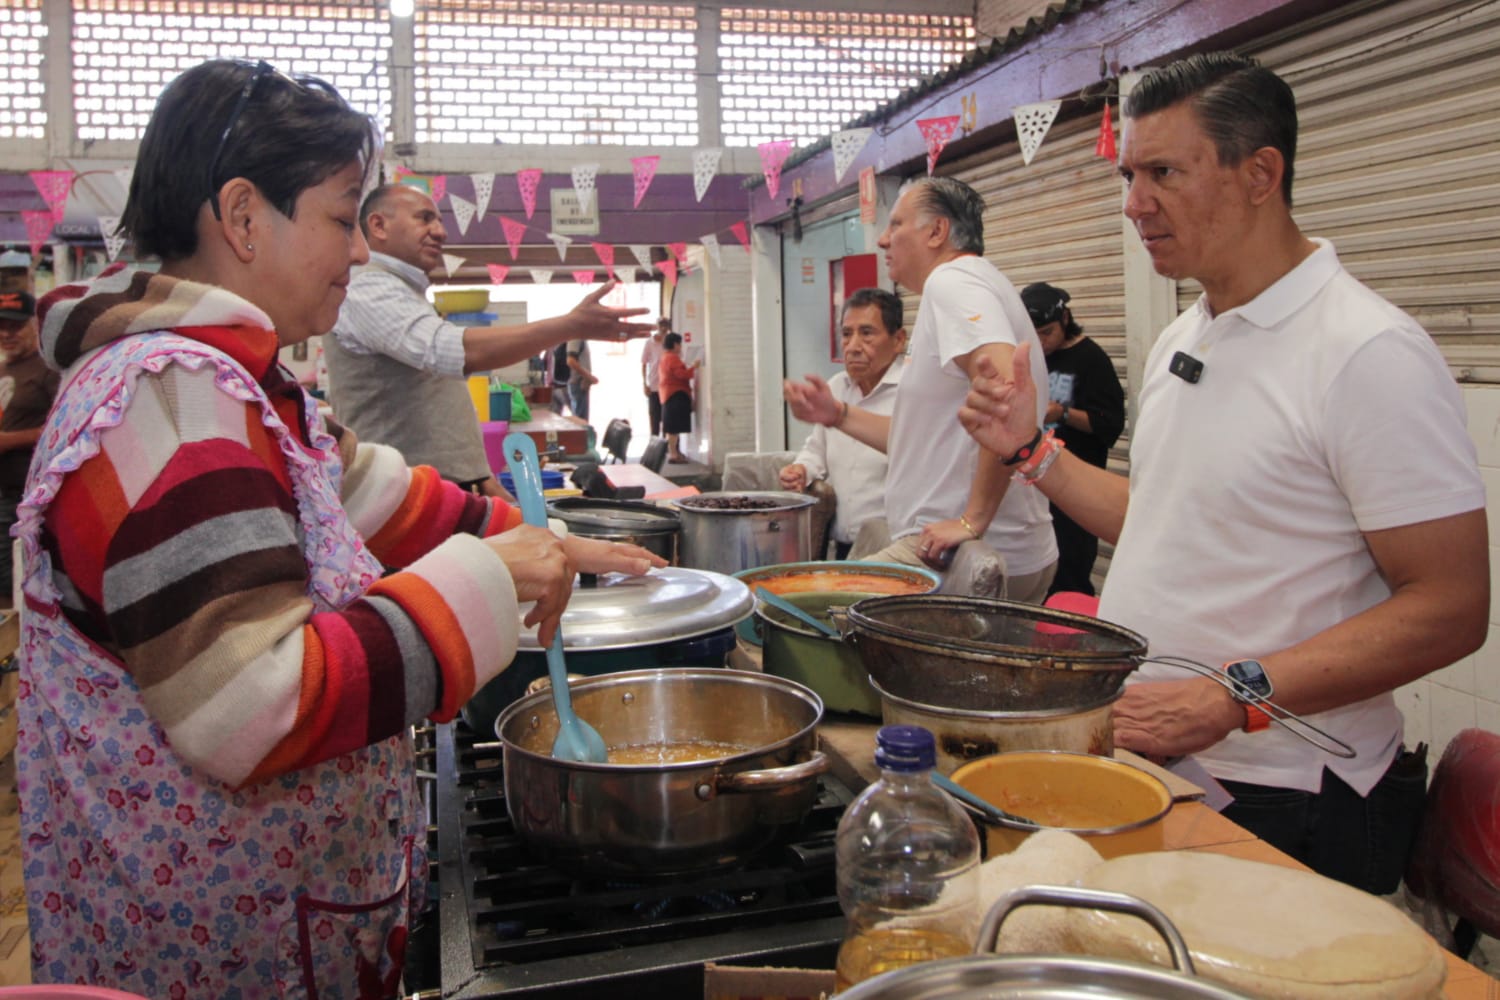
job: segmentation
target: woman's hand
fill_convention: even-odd
[[[570,535],[561,543],[569,558],[578,571],[588,573],[618,572],[637,576],[646,574],[653,567],[664,567],[669,564],[664,558],[638,545]]]
[[[518,601],[522,603],[536,602],[523,621],[526,626],[538,625],[538,641],[545,647],[550,644],[570,595],[576,569],[566,550],[565,544],[547,529],[523,525],[484,540],[506,564],[514,585]]]

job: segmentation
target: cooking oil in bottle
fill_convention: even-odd
[[[837,960],[837,989],[841,990],[886,971],[930,960],[966,955],[972,951],[976,931],[980,840],[964,809],[930,780],[936,753],[932,733],[916,726],[885,726],[877,734],[876,760],[882,775],[852,803],[838,825],[836,868],[840,903],[850,923]]]

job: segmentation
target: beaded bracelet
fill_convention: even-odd
[[[1047,431],[1033,451],[1030,458],[1016,470],[1014,477],[1029,485],[1035,486],[1047,472],[1066,446],[1065,442],[1055,436],[1052,431]]]

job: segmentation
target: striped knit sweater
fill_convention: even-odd
[[[260,409],[216,388],[213,367],[174,366],[139,378],[122,421],[100,434],[100,451],[67,476],[45,517],[44,541],[67,619],[129,671],[173,748],[190,762],[233,786],[251,784],[328,759],[391,736],[424,716],[444,720],[513,658],[519,614],[513,585],[500,557],[473,536],[493,535],[521,523],[518,509],[465,493],[428,467],[408,468],[394,449],[356,442],[352,434],[329,421],[343,463],[342,509],[319,514],[348,518],[383,565],[399,568],[343,609],[317,611],[312,603],[292,482],[274,433],[265,426]],[[60,288],[44,303],[42,341],[48,363],[65,370],[90,351],[121,338],[168,330],[219,349],[251,374],[301,445],[310,448],[304,417],[310,400],[276,363],[277,339],[262,311],[221,289],[143,272],[109,272],[91,285]]]

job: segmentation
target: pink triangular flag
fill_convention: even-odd
[[[746,222],[743,221],[734,223],[730,228],[732,232],[748,252],[752,252]]]
[[[24,210],[21,213],[30,244],[31,255],[35,257],[40,254],[43,245],[56,224],[52,211]]]
[[[665,276],[668,284],[675,284],[677,280],[678,268],[676,259],[668,258],[655,264],[655,267],[661,270]]]
[[[594,284],[596,272],[592,270],[578,270],[571,272],[574,279],[577,283],[584,284]]]
[[[936,118],[920,119],[916,122],[925,141],[927,152],[927,174],[931,174],[940,155],[956,129],[960,121],[960,116],[953,115]]]
[[[62,221],[75,172],[70,170],[30,171],[29,176],[44,200],[55,222]]]
[[[615,281],[615,271],[614,267],[615,255],[615,250],[613,246],[607,243],[593,242],[592,246],[611,279]]]
[[[506,264],[487,264],[487,270],[492,284],[499,285],[504,283],[510,269]]]
[[[512,260],[517,259],[521,241],[527,229],[525,224],[503,216],[499,217]]]
[[[668,248],[676,259],[684,265],[687,265],[687,244],[684,242],[673,242],[668,244]]]
[[[770,197],[774,199],[778,197],[781,169],[792,148],[792,140],[778,140],[759,144],[758,149],[765,179]]]
[[[516,172],[516,177],[520,194],[527,219],[531,219],[535,211],[539,184],[543,171],[539,169],[527,169]]]
[[[440,203],[446,192],[446,175],[439,174],[431,177],[430,182],[431,197],[435,203]]]
[[[1104,157],[1113,162],[1117,159],[1117,150],[1115,137],[1111,119],[1110,105],[1106,99],[1104,106],[1098,137],[1096,141],[1096,155]]]
[[[634,196],[633,207],[638,208],[652,181],[657,170],[660,159],[660,155],[652,155],[631,158],[634,180]]]

